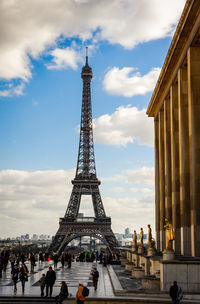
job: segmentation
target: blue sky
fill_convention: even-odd
[[[0,4],[2,25],[1,29],[0,64],[1,68],[0,75],[0,186],[1,200],[0,225],[6,225],[5,229],[1,230],[0,237],[13,236],[26,233],[42,233],[55,234],[58,224],[58,218],[64,215],[72,188],[70,181],[74,176],[77,159],[79,136],[77,129],[80,121],[82,90],[81,70],[85,60],[85,46],[89,46],[89,63],[93,70],[92,89],[92,104],[94,123],[95,151],[97,174],[102,182],[100,189],[106,213],[112,218],[114,232],[123,232],[125,227],[139,230],[141,225],[146,230],[149,223],[154,227],[154,169],[153,122],[145,113],[167,52],[177,23],[186,1],[159,0],[123,1],[106,1],[76,0],[72,1],[56,0],[48,2],[44,1],[21,1],[17,0],[10,2],[2,0]],[[91,215],[91,203],[86,196],[81,203],[81,210],[87,215]],[[81,17],[87,12],[87,18]]]

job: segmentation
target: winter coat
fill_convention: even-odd
[[[56,278],[56,274],[54,270],[50,271],[47,271],[46,278],[46,284],[49,285],[54,285]]]

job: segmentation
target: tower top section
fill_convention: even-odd
[[[88,64],[88,47],[86,47],[86,59],[85,66],[83,66],[81,76],[84,81],[85,78],[85,80],[89,78],[90,79],[91,79],[93,75],[92,73],[92,69]]]

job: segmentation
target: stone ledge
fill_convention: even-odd
[[[113,288],[114,294],[121,294],[126,292],[123,288],[112,266],[113,265],[107,265],[107,268],[111,283]]]

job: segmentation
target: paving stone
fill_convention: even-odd
[[[53,291],[53,296],[59,294],[61,282],[65,280],[68,286],[70,295],[74,297],[77,291],[78,286],[79,282],[83,283],[83,284],[88,286],[90,290],[90,297],[95,297],[99,298],[106,297],[115,297],[113,291],[112,287],[107,270],[107,268],[99,264],[94,263],[78,262],[72,262],[72,268],[66,268],[68,267],[62,268],[59,264],[56,270],[56,275],[57,279],[54,286]],[[40,296],[40,287],[38,282],[43,273],[47,272],[49,266],[53,266],[52,260],[51,262],[44,262],[35,266],[34,273],[29,273],[29,279],[25,286],[25,292],[24,296]],[[13,282],[11,278],[11,270],[10,265],[0,279],[0,296],[14,296]],[[97,267],[99,273],[98,289],[95,292],[94,289],[91,274],[93,267]],[[17,282],[17,292],[15,296],[18,297],[22,295],[22,291],[21,282]],[[30,271],[30,263],[26,263],[26,264]]]

